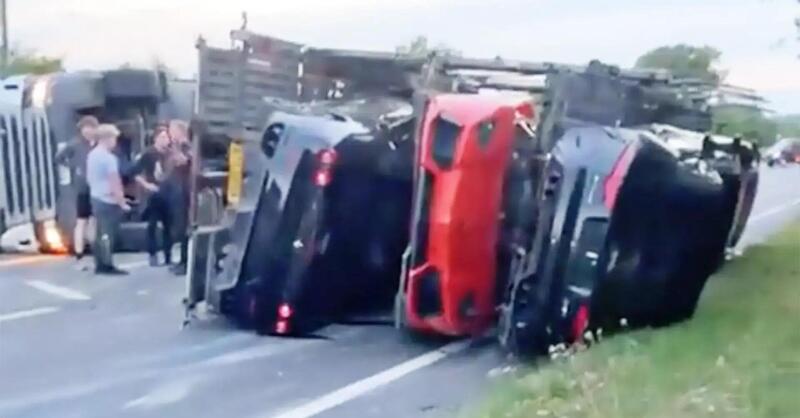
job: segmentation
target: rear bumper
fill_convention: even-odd
[[[406,293],[407,302],[405,306],[406,327],[419,332],[440,334],[450,336],[477,335],[489,328],[494,319],[494,281],[482,282],[471,280],[446,271],[442,273],[432,264],[427,264],[413,270],[409,274]]]

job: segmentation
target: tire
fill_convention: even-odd
[[[542,306],[538,305],[535,299],[535,293],[533,279],[521,280],[512,290],[508,302],[502,307],[499,321],[498,338],[501,346],[515,356],[523,358],[532,358],[543,354],[547,354],[551,340],[546,331],[545,320],[546,313]]]

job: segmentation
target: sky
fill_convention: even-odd
[[[158,59],[188,78],[196,73],[195,39],[201,35],[212,45],[227,46],[229,30],[240,27],[242,11],[248,11],[249,30],[319,47],[377,50],[391,50],[421,34],[433,44],[443,43],[471,57],[488,57],[581,64],[595,58],[622,66],[632,66],[638,56],[655,47],[680,43],[714,46],[723,52],[719,67],[727,71],[729,83],[756,89],[771,101],[771,108],[781,113],[800,113],[800,46],[793,22],[800,14],[800,3],[796,0],[382,0],[7,0],[10,44],[22,49],[62,57],[68,70],[113,68],[125,63],[150,66]]]

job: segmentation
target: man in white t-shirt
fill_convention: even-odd
[[[108,124],[100,124],[95,131],[97,144],[89,154],[87,160],[87,181],[89,186],[93,212],[97,222],[95,245],[94,252],[96,273],[107,275],[124,275],[128,273],[117,268],[113,263],[114,244],[123,212],[131,209],[126,202],[119,170],[118,160],[113,151],[116,146],[119,131],[115,126]]]

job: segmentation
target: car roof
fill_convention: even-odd
[[[386,97],[372,97],[342,101],[334,101],[305,104],[293,104],[272,112],[268,124],[281,123],[292,127],[294,131],[326,143],[330,146],[334,146],[349,137],[356,136],[364,139],[374,132],[379,123],[388,118],[399,117],[411,118],[411,105],[404,101]]]
[[[511,107],[517,109],[526,104],[532,105],[532,100],[513,95],[493,94],[441,94],[434,97],[434,102],[440,107],[446,108],[447,113],[451,113],[455,117],[467,123],[476,122],[484,119],[493,113],[498,107]]]

